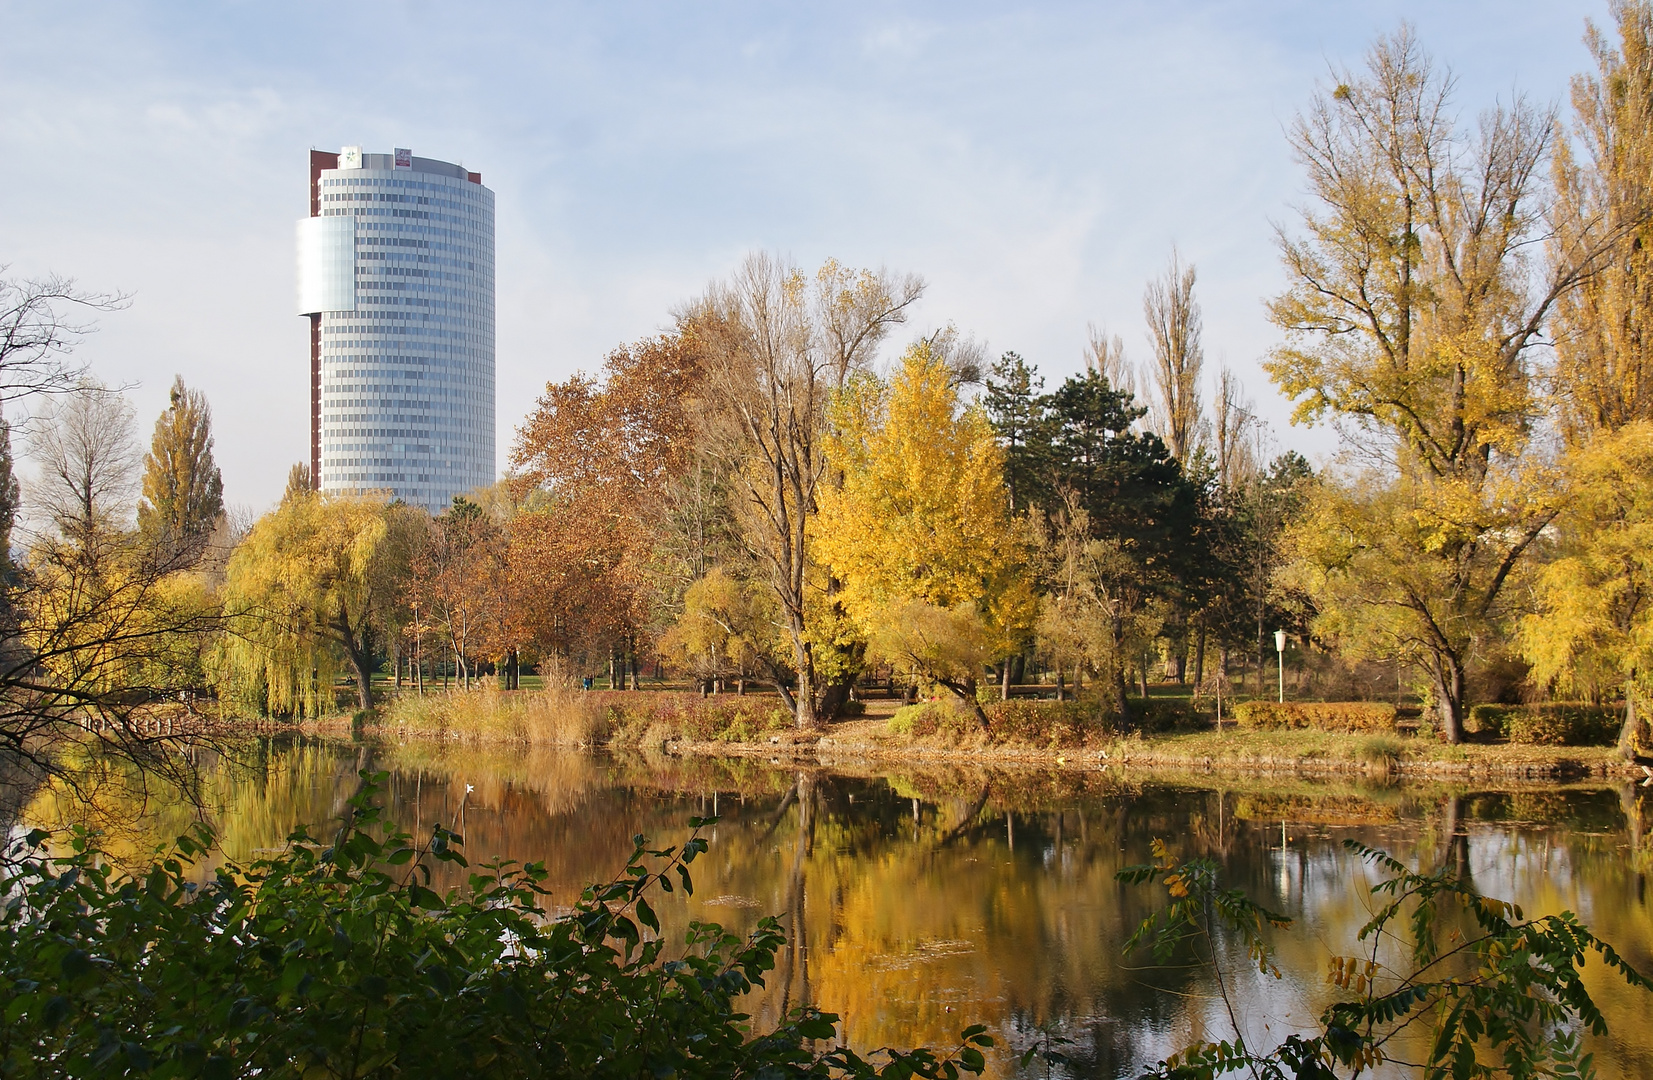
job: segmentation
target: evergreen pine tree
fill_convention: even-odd
[[[168,409],[158,418],[150,452],[146,457],[138,519],[139,530],[156,549],[170,558],[191,559],[199,555],[223,511],[221,474],[213,459],[210,408],[201,392],[187,389],[180,375],[174,380]]]
[[[993,366],[985,384],[984,405],[990,422],[1005,449],[1005,478],[1013,512],[1024,510],[1037,499],[1042,471],[1038,451],[1045,441],[1039,436],[1044,414],[1040,396],[1044,382],[1018,353],[1006,352]]]

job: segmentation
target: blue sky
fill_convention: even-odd
[[[1275,340],[1261,303],[1282,286],[1271,235],[1301,193],[1282,131],[1332,63],[1356,63],[1373,36],[1411,20],[1432,52],[1456,71],[1465,115],[1517,90],[1540,102],[1565,102],[1569,77],[1587,67],[1584,20],[1607,21],[1605,2],[930,3],[392,3],[0,3],[0,259],[14,274],[71,273],[89,288],[132,292],[131,308],[106,317],[82,353],[106,381],[132,384],[145,438],[175,372],[212,400],[228,499],[260,510],[278,497],[289,465],[306,456],[308,415],[306,323],[293,314],[293,222],[306,212],[308,148],[405,146],[479,170],[498,197],[498,438],[502,465],[513,431],[546,381],[598,366],[607,348],[665,327],[671,309],[759,247],[814,265],[824,258],[916,272],[931,284],[910,332],[953,323],[997,352],[1014,348],[1054,377],[1077,369],[1088,323],[1104,324],[1144,359],[1141,290],[1176,245],[1199,269],[1209,370],[1224,361],[1240,373],[1281,443],[1320,456],[1333,447],[1327,432],[1294,429],[1257,363]]]

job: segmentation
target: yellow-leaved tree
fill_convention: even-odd
[[[259,521],[233,553],[226,571],[224,605],[231,629],[225,639],[220,676],[226,695],[257,703],[272,713],[316,715],[332,705],[327,697],[342,662],[349,665],[355,677],[360,708],[373,707],[370,683],[374,642],[392,605],[398,602],[407,575],[408,545],[397,543],[391,533],[401,531],[400,519],[412,511],[390,506],[380,497],[348,498],[305,493],[293,495]]]
[[[1290,129],[1293,148],[1308,177],[1313,200],[1301,211],[1300,232],[1279,239],[1291,285],[1270,303],[1271,318],[1287,337],[1265,366],[1279,389],[1299,403],[1293,420],[1333,419],[1371,468],[1360,476],[1330,477],[1317,489],[1322,500],[1293,538],[1301,576],[1319,613],[1314,633],[1352,655],[1401,657],[1425,668],[1447,741],[1459,742],[1469,693],[1468,668],[1503,637],[1505,585],[1557,511],[1547,472],[1530,448],[1530,426],[1539,404],[1534,368],[1544,328],[1556,303],[1596,270],[1607,242],[1559,250],[1547,266],[1535,266],[1528,252],[1543,235],[1553,200],[1541,178],[1554,138],[1554,117],[1519,100],[1484,113],[1472,135],[1457,127],[1451,111],[1451,74],[1435,66],[1407,27],[1373,46],[1364,71],[1342,70]]]
[[[1646,742],[1646,721],[1637,702],[1653,678],[1653,422],[1635,421],[1614,432],[1601,434],[1568,457],[1570,496],[1558,521],[1558,557],[1545,566],[1537,581],[1538,612],[1523,619],[1519,638],[1535,679],[1542,685],[1599,696],[1622,687],[1626,709],[1618,746],[1629,757]]]
[[[779,680],[786,643],[776,620],[772,602],[761,587],[736,579],[720,567],[714,567],[686,589],[683,614],[661,641],[661,651],[676,658],[705,685],[727,679],[737,682],[739,691],[744,694],[745,682],[761,669],[768,679]]]
[[[1021,570],[1025,563],[1004,482],[1002,450],[981,407],[961,405],[954,370],[928,341],[908,348],[888,383],[865,372],[850,379],[829,410],[828,460],[842,473],[843,483],[820,492],[820,511],[812,523],[816,556],[841,584],[841,604],[870,642],[872,654],[915,676],[942,685],[968,702],[985,724],[976,696],[977,681],[993,658],[1015,652],[1036,616],[1036,602]]]

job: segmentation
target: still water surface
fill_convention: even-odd
[[[985,1022],[998,1038],[991,1074],[1014,1075],[1014,1057],[1041,1038],[1073,1061],[1052,1075],[1122,1077],[1198,1038],[1229,1038],[1234,1028],[1208,972],[1150,970],[1145,956],[1123,957],[1122,943],[1160,897],[1115,881],[1118,868],[1149,860],[1151,840],[1162,838],[1178,856],[1211,855],[1253,899],[1295,917],[1296,926],[1275,936],[1283,979],[1265,978],[1232,954],[1230,989],[1249,1039],[1267,1044],[1308,1025],[1326,1002],[1326,957],[1353,952],[1356,931],[1370,915],[1369,874],[1341,842],[1357,838],[1425,869],[1450,861],[1489,895],[1515,900],[1531,915],[1572,909],[1644,971],[1653,971],[1653,931],[1644,888],[1653,862],[1642,826],[1653,798],[1633,786],[1495,789],[1366,785],[1278,778],[1159,781],[1114,773],[844,767],[803,769],[780,763],[591,756],[572,752],[303,742],[259,744],[238,764],[208,769],[208,811],[230,858],[246,859],[278,846],[291,825],[337,818],[364,768],[388,769],[390,816],[406,827],[423,830],[440,821],[464,835],[467,857],[544,861],[562,897],[621,868],[636,832],[666,844],[684,837],[689,817],[717,815],[709,854],[695,864],[695,893],[656,899],[669,935],[696,918],[744,930],[765,913],[783,917],[792,939],[750,1010],[764,1023],[805,1002],[841,1014],[847,1041],[862,1051],[885,1045],[948,1045],[966,1023]],[[1653,1076],[1653,999],[1609,982],[1597,968],[1590,982],[1614,1032],[1593,1045],[1603,1075]],[[153,807],[127,842],[136,846],[185,829],[189,809]]]

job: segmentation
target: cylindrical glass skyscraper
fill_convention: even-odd
[[[298,224],[299,309],[311,322],[311,463],[313,483],[327,493],[383,492],[439,513],[453,497],[495,480],[495,416],[494,193],[461,166],[416,156],[401,148],[390,154],[365,154],[356,146],[337,153],[310,152],[311,216]]]

